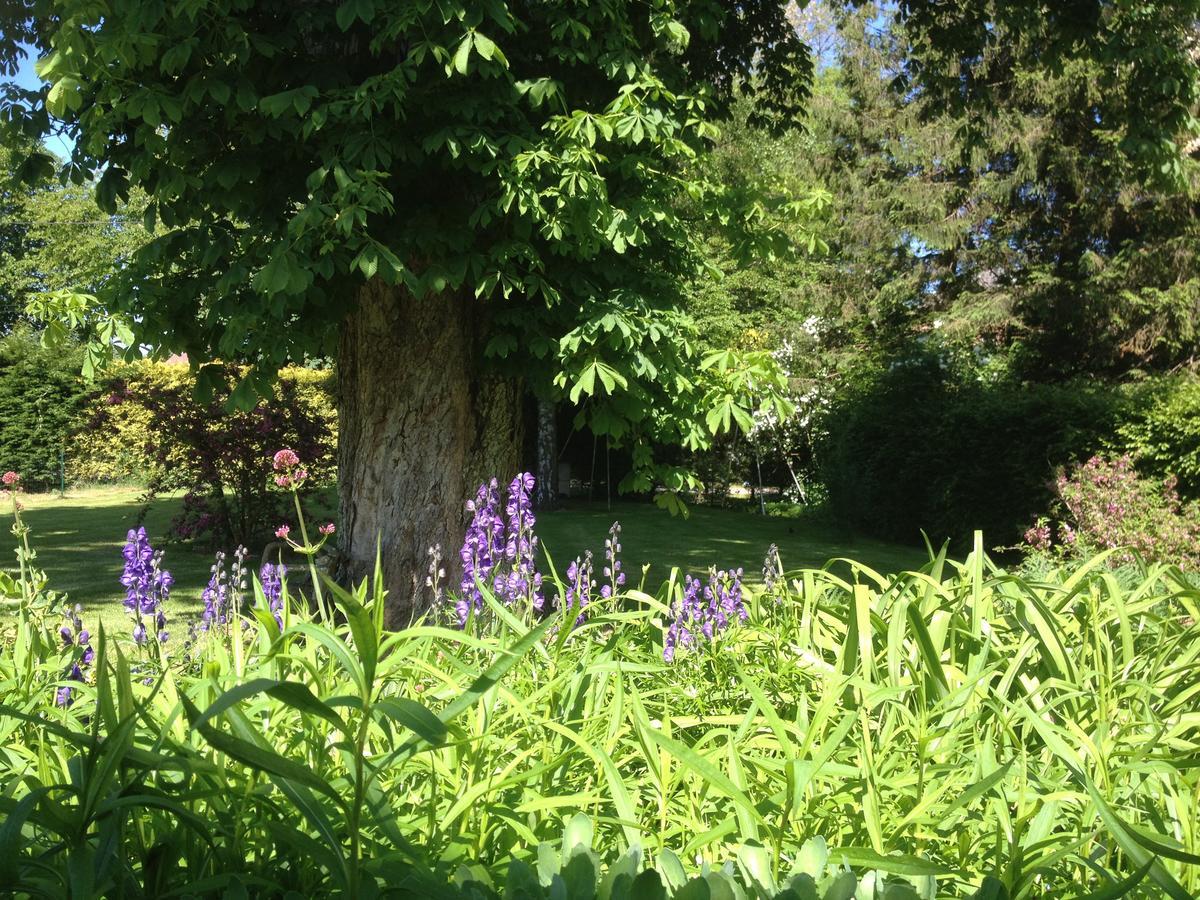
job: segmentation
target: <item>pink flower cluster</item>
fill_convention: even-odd
[[[4,486],[5,490],[0,491],[0,500],[8,500],[11,495],[18,510],[23,508],[13,495],[20,490],[20,476],[15,471],[7,471],[0,478],[0,483]]]
[[[1035,550],[1044,552],[1051,547],[1051,528],[1046,519],[1042,518],[1024,532],[1024,542]]]
[[[1175,478],[1158,482],[1138,476],[1131,457],[1127,455],[1111,459],[1095,456],[1069,473],[1059,474],[1054,487],[1063,513],[1057,526],[1059,551],[1066,553],[1087,553],[1109,549],[1117,551],[1109,560],[1118,565],[1132,563],[1136,555],[1148,560],[1159,560],[1188,567],[1200,564],[1200,506],[1182,503],[1175,489]],[[1045,519],[1040,519],[1025,534],[1025,542],[1032,549],[1043,552],[1053,549],[1051,526]]]
[[[299,457],[292,449],[284,448],[275,453],[273,459],[273,469],[280,473],[275,478],[276,484],[282,488],[298,488],[308,477],[308,471],[301,466]]]
[[[290,526],[286,524],[281,524],[275,531],[275,535],[278,539],[287,541],[293,543],[289,537],[291,530]],[[332,536],[336,530],[334,523],[331,522],[318,526],[319,533],[325,538]]]

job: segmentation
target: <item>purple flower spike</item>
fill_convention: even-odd
[[[601,588],[601,597],[608,598],[612,596],[625,584],[626,577],[622,569],[620,560],[621,546],[620,541],[621,527],[619,522],[614,522],[610,528],[608,537],[605,541],[605,564],[603,573],[608,583]]]
[[[470,612],[483,609],[483,597],[477,585],[488,584],[504,550],[504,520],[497,514],[498,496],[498,483],[494,478],[480,486],[475,499],[467,502],[466,507],[472,514],[472,520],[467,530],[460,555],[463,566],[462,593],[456,607],[460,625],[465,625]]]
[[[663,655],[665,661],[672,662],[679,647],[689,648],[697,645],[700,637],[710,641],[734,624],[746,621],[749,615],[744,603],[742,584],[743,570],[720,571],[712,569],[707,584],[686,575],[682,597],[673,608],[674,618],[665,635]]]
[[[562,600],[562,606],[565,611],[576,605],[580,610],[575,623],[576,627],[584,622],[586,615],[586,607],[590,604],[596,584],[593,578],[593,557],[590,550],[585,552],[582,559],[577,557],[567,568],[567,582]]]
[[[168,636],[163,606],[169,595],[174,579],[170,572],[162,567],[162,554],[154,550],[149,541],[144,526],[128,532],[123,552],[125,563],[120,581],[126,589],[125,607],[133,618],[135,624],[133,635],[135,642],[141,645],[147,640],[146,618],[151,620],[157,632],[159,643],[165,643]]]
[[[507,489],[503,513],[499,511],[500,489],[496,478],[480,486],[475,498],[465,505],[472,517],[460,553],[463,569],[460,594],[455,607],[458,623],[464,626],[471,613],[483,609],[484,601],[480,586],[487,585],[499,600],[509,606],[524,602],[533,610],[540,611],[544,608],[543,577],[538,571],[536,560],[539,542],[534,530],[536,522],[531,498],[536,482],[530,473],[521,473],[512,480]],[[438,598],[441,573],[440,552],[431,548],[431,567],[427,584]]]
[[[82,683],[86,681],[84,670],[92,665],[95,654],[90,644],[90,633],[83,627],[80,614],[83,609],[77,604],[73,609],[63,612],[68,622],[59,629],[65,648],[75,648],[72,661],[66,676],[70,680]],[[61,707],[71,706],[74,699],[75,689],[70,686],[63,686],[56,691],[55,704]]]
[[[286,566],[281,562],[277,564],[264,563],[260,570],[259,577],[263,592],[269,608],[280,628],[283,627],[282,611],[283,607],[283,585],[286,574]]]
[[[214,627],[226,625],[229,620],[229,584],[225,564],[225,553],[218,551],[211,569],[210,579],[201,596],[204,607],[202,614],[201,629],[207,631]]]
[[[541,588],[542,578],[536,569],[536,556],[538,539],[534,533],[535,517],[533,512],[531,496],[535,485],[534,477],[529,473],[521,473],[509,484],[506,510],[507,524],[504,557],[508,571],[503,579],[497,579],[497,594],[510,606],[520,600],[527,600],[535,610],[541,610],[545,602]]]
[[[780,559],[777,545],[773,543],[769,546],[763,565],[763,575],[765,591],[765,596],[772,598],[778,603],[782,601],[786,586],[784,582],[782,563]]]

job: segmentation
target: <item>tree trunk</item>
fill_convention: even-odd
[[[552,508],[556,501],[555,481],[557,454],[556,407],[553,401],[539,398],[537,404],[536,471],[535,503],[539,511]]]
[[[484,371],[483,346],[486,316],[478,301],[452,296],[419,301],[376,280],[361,288],[359,302],[342,327],[339,358],[339,435],[340,571],[355,581],[372,572],[378,539],[388,595],[386,617],[388,627],[403,627],[428,606],[432,594],[425,586],[431,546],[440,544],[450,586],[457,589],[460,548],[465,528],[464,503],[482,481],[493,474],[505,482],[516,473],[521,449],[520,384]]]

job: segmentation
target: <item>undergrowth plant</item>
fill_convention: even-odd
[[[480,606],[459,629],[427,620],[395,634],[383,630],[384,595],[378,575],[350,588],[325,579],[322,605],[311,607],[282,585],[268,598],[258,582],[222,625],[160,655],[98,633],[88,676],[70,678],[73,649],[51,641],[38,654],[0,653],[0,883],[22,896],[278,896],[807,898],[1008,897],[1193,897],[1200,889],[1200,597],[1175,567],[1146,566],[1133,587],[1120,584],[1098,558],[1034,581],[1011,574],[988,560],[980,540],[960,564],[934,553],[924,569],[888,578],[852,562],[848,578],[827,569],[787,572],[773,555],[769,588],[749,587],[720,572],[708,581],[723,626],[696,630],[663,654],[691,583],[677,571],[655,596],[623,585],[590,593],[585,616],[551,569],[542,581],[545,604],[510,602],[477,578]],[[73,689],[70,704],[54,702],[63,686]]]

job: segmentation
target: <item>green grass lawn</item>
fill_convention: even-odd
[[[537,530],[561,575],[571,559],[589,549],[602,558],[605,534],[614,519],[622,523],[623,562],[631,585],[640,582],[642,564],[653,562],[646,584],[653,591],[668,575],[673,565],[699,574],[712,565],[725,568],[742,566],[751,580],[758,579],[768,544],[777,543],[785,568],[816,567],[835,557],[851,557],[886,573],[919,566],[926,558],[924,550],[867,539],[803,519],[767,518],[743,510],[694,507],[687,518],[674,517],[648,504],[615,503],[610,512],[603,503],[580,504],[540,515]],[[123,633],[128,628],[121,602],[124,595],[119,580],[122,568],[120,549],[127,530],[135,525],[140,508],[138,487],[112,487],[71,491],[63,500],[54,495],[24,495],[26,522],[31,528],[39,566],[48,573],[51,588],[69,593],[71,601],[83,604],[89,624],[101,619],[107,630]],[[145,523],[155,547],[166,547],[165,563],[177,582],[169,605],[174,633],[182,635],[201,609],[200,594],[209,577],[211,554],[184,544],[163,545],[162,539],[180,500],[168,497],[152,503]],[[6,527],[0,533],[4,564],[9,565],[11,540]]]
[[[602,559],[608,529],[615,519],[622,524],[622,559],[630,584],[638,584],[644,563],[654,562],[646,577],[651,591],[669,576],[672,566],[699,574],[714,565],[720,568],[743,567],[749,580],[760,581],[764,558],[769,544],[776,543],[786,569],[818,567],[835,558],[851,557],[885,573],[920,567],[928,558],[924,548],[902,546],[861,537],[827,524],[799,518],[764,517],[746,509],[728,509],[693,506],[687,518],[675,517],[654,506],[642,503],[614,503],[611,511],[602,503],[576,505],[539,516],[537,532],[561,573],[570,560],[588,549]]]

